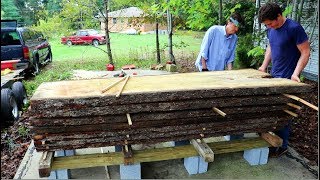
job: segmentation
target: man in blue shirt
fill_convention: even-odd
[[[308,39],[308,37],[303,28],[300,24],[292,20],[282,16],[282,10],[277,4],[273,3],[267,3],[259,9],[259,22],[265,24],[267,28],[267,36],[269,40],[269,44],[266,50],[264,60],[259,70],[265,72],[270,62],[272,62],[271,75],[275,78],[285,78],[290,79],[294,81],[300,82],[299,76],[301,72],[307,64],[310,56],[310,45]],[[275,156],[279,156],[287,152],[288,141],[289,137],[289,124],[275,134],[279,135],[283,140],[282,147],[269,152]]]
[[[215,25],[209,28],[205,34],[202,42],[200,51],[195,64],[199,71],[217,71],[226,69],[231,70],[233,65],[233,63],[235,56],[235,52],[237,40],[237,33],[239,29],[239,25],[243,23],[243,19],[239,13],[233,13],[225,26],[219,26]]]

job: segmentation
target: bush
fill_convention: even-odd
[[[243,36],[239,36],[236,53],[236,57],[234,65],[235,69],[249,68],[251,64],[251,62],[253,58],[247,54],[253,47],[253,40],[252,35],[251,33],[247,33],[247,34]]]

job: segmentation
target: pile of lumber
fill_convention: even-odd
[[[49,151],[131,144],[152,144],[160,142],[185,140],[252,132],[267,132],[282,128],[294,114],[291,106],[292,100],[282,94],[299,94],[311,91],[311,87],[306,84],[295,82],[287,79],[271,78],[268,74],[251,69],[240,70],[190,73],[155,76],[131,77],[119,82],[120,78],[116,78],[50,82],[41,84],[36,91],[30,101],[31,106],[28,111],[30,118],[30,127],[37,151]]]

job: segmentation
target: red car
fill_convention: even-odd
[[[79,30],[72,36],[67,37],[63,37],[61,38],[61,42],[62,44],[66,44],[69,46],[73,45],[74,44],[91,44],[95,46],[97,46],[100,44],[106,44],[106,40],[104,35],[99,34],[97,30],[91,29],[87,29],[83,30]]]

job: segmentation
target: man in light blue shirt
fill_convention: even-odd
[[[239,13],[233,13],[225,26],[219,26],[215,25],[209,28],[205,34],[202,42],[200,51],[195,64],[199,71],[217,71],[226,69],[231,70],[233,65],[233,62],[235,57],[235,53],[237,41],[237,37],[236,33],[239,29],[239,24],[243,23],[243,19]]]

